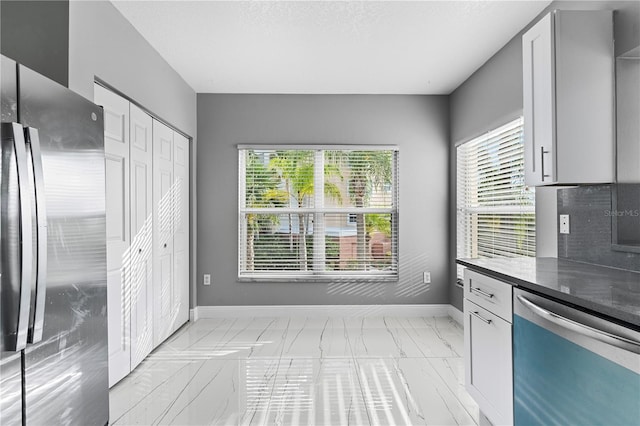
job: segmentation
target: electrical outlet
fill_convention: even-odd
[[[211,275],[209,274],[204,274],[204,280],[203,284],[208,286],[209,285],[211,284]]]
[[[431,277],[430,272],[424,272],[423,275],[423,283],[427,284],[431,282]]]
[[[560,234],[569,234],[570,232],[570,226],[569,215],[563,214],[564,215],[560,215]]]

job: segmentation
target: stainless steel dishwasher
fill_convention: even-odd
[[[514,424],[521,425],[640,425],[640,332],[603,319],[554,301],[516,288],[514,294],[513,342],[514,394]]]

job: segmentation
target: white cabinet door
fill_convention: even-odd
[[[617,118],[616,122],[617,130],[617,183],[640,183],[640,119],[640,71],[640,46],[616,59],[616,108]]]
[[[172,328],[172,332],[188,321],[189,313],[189,201],[190,197],[189,184],[189,142],[186,137],[174,132],[174,179],[175,185],[174,214],[174,293],[176,297],[176,321]]]
[[[95,103],[104,107],[106,179],[106,220],[107,242],[107,296],[109,367],[109,385],[112,386],[129,373],[131,369],[130,359],[131,355],[130,326],[130,286],[127,278],[131,272],[126,262],[129,252],[130,238],[129,191],[129,106],[128,101],[96,84],[94,88]]]
[[[523,84],[525,156],[525,179],[528,186],[537,186],[554,181],[555,149],[555,109],[554,86],[555,79],[554,72],[554,32],[552,14],[548,14],[523,35]]]
[[[152,254],[152,219],[153,195],[152,191],[153,173],[152,141],[153,118],[134,105],[130,105],[130,148],[131,242],[129,259],[131,264],[131,367],[132,371],[153,349],[153,296],[152,279],[153,275]]]
[[[173,172],[173,130],[155,119],[153,125],[153,200],[153,248],[154,338],[154,346],[158,345],[169,336],[174,325],[177,321],[177,309],[175,305],[176,297],[173,280],[173,270],[174,266],[173,253],[173,212],[175,208],[175,190]]]
[[[590,11],[568,10],[557,10],[546,15],[523,35],[523,96],[525,163],[525,181],[527,185],[534,186],[557,184],[593,184],[614,182],[614,155],[615,147],[613,121],[614,112],[613,37],[613,20],[611,11],[604,10]]]
[[[512,324],[484,309],[465,299],[464,304],[464,310],[465,368],[466,388],[471,396],[475,399],[483,413],[496,425],[508,425],[513,423],[513,392],[512,359]]]

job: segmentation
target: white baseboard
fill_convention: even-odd
[[[189,318],[193,321],[206,318],[234,317],[232,318],[285,316],[290,317],[318,317],[335,316],[354,317],[369,316],[432,317],[443,317],[450,316],[458,322],[462,321],[462,313],[448,304],[412,304],[410,305],[292,305],[252,306],[199,306],[191,310]],[[453,316],[458,315],[459,319]]]
[[[199,307],[196,306],[195,308],[189,310],[189,321],[194,322],[196,322],[199,318]]]
[[[448,316],[449,316],[453,319],[461,326],[463,326],[464,322],[464,315],[462,311],[458,310],[455,306],[451,305],[448,305]]]

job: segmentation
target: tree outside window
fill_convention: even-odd
[[[321,148],[311,147],[239,147],[240,163],[239,277],[249,279],[282,280],[299,278],[304,279],[333,279],[341,277],[357,277],[377,279],[397,279],[397,168],[398,154],[396,149]]]

